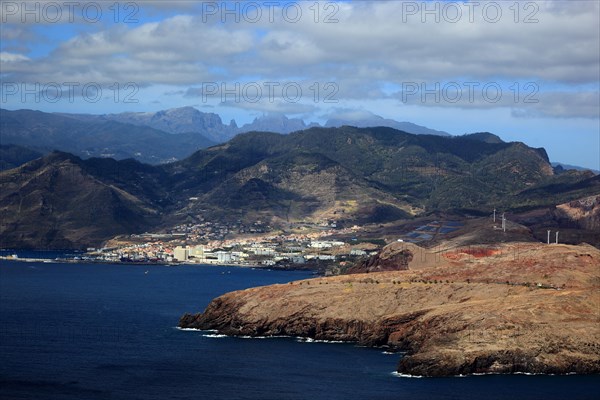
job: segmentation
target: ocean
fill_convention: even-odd
[[[202,399],[310,400],[355,399],[512,399],[595,399],[600,390],[600,376],[486,376],[443,378],[407,378],[393,375],[400,354],[386,354],[380,349],[363,348],[350,344],[303,342],[293,338],[250,339],[225,337],[208,332],[178,330],[175,326],[183,312],[200,312],[215,297],[228,291],[307,278],[311,273],[216,266],[166,266],[27,263],[0,260],[0,399],[73,400],[118,399]]]

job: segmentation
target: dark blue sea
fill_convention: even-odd
[[[357,347],[351,344],[301,343],[292,338],[254,339],[214,337],[205,332],[179,330],[175,328],[182,313],[202,311],[212,298],[229,291],[253,286],[287,282],[308,277],[307,272],[281,272],[230,267],[200,266],[157,266],[28,263],[0,261],[0,398],[45,400],[144,399],[249,399],[264,400],[307,399],[311,400],[354,399],[487,399],[595,399],[600,390],[599,376],[487,376],[434,379],[401,378],[392,374],[400,356],[384,354],[381,350]]]

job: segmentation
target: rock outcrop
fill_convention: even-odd
[[[512,243],[482,253],[486,256],[476,257],[459,249],[443,255],[438,265],[408,270],[319,278],[228,293],[212,301],[203,313],[183,316],[179,323],[180,327],[214,330],[230,335],[259,336],[291,335],[324,340],[348,341],[370,346],[384,346],[405,353],[397,366],[400,373],[423,376],[447,376],[478,373],[600,373],[600,327],[598,323],[600,294],[600,251],[592,246],[543,245],[528,243]]]
[[[348,269],[346,273],[350,274],[379,272],[388,271],[408,270],[410,262],[415,258],[413,252],[402,243],[394,243],[385,247],[382,251],[363,260],[356,265]]]
[[[600,195],[595,195],[565,203],[557,206],[557,210],[559,217],[563,217],[575,222],[581,229],[595,230],[596,232],[600,232]]]

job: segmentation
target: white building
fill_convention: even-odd
[[[310,247],[315,248],[321,248],[319,249],[328,248],[342,246],[346,243],[343,242],[335,241],[312,241],[310,245]]]
[[[186,247],[178,246],[174,249],[174,253],[173,255],[175,259],[181,262],[186,261],[188,260],[189,256],[189,249]]]
[[[255,253],[255,255],[271,256],[275,254],[275,249],[267,247],[258,247],[251,250]]]
[[[217,257],[218,264],[219,263],[229,263],[233,261],[232,255],[230,252],[220,251],[216,251],[218,252],[214,253]]]

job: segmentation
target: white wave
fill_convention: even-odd
[[[515,372],[514,375],[518,375],[535,376],[554,376],[557,374],[553,374],[535,373],[519,372]],[[564,374],[567,375],[571,375],[576,373],[567,373],[569,374]]]
[[[222,334],[208,333],[210,334],[206,334],[202,335],[203,337],[210,338],[224,338],[228,337],[227,335],[223,334]]]
[[[556,376],[556,374],[538,373],[519,372],[509,373],[486,372],[481,373],[464,374],[456,375],[452,376],[454,377],[461,378],[465,378],[475,376],[492,376],[499,375],[497,376],[508,375],[514,375],[537,376]],[[568,373],[563,375],[569,375],[577,375],[577,373]]]
[[[420,379],[425,377],[421,376],[406,374],[400,373],[396,371],[395,371],[391,373],[391,374],[397,377],[405,378],[409,378]]]
[[[509,373],[483,372],[485,373],[475,373],[468,375],[458,375],[457,377],[479,376],[498,375],[515,375],[536,376],[556,376],[556,374],[540,373],[519,372]],[[561,376],[573,375],[577,375],[577,373],[572,372],[565,374]]]
[[[302,337],[296,337],[296,342],[310,343],[348,343],[344,341],[324,340],[317,339],[306,337],[308,338]]]
[[[189,328],[175,327],[175,329],[182,331],[194,331],[205,332],[207,331],[195,328]]]
[[[290,336],[283,335],[265,336],[250,336],[246,335],[244,336],[237,336],[238,338],[247,339],[263,339],[282,338],[289,338]]]

